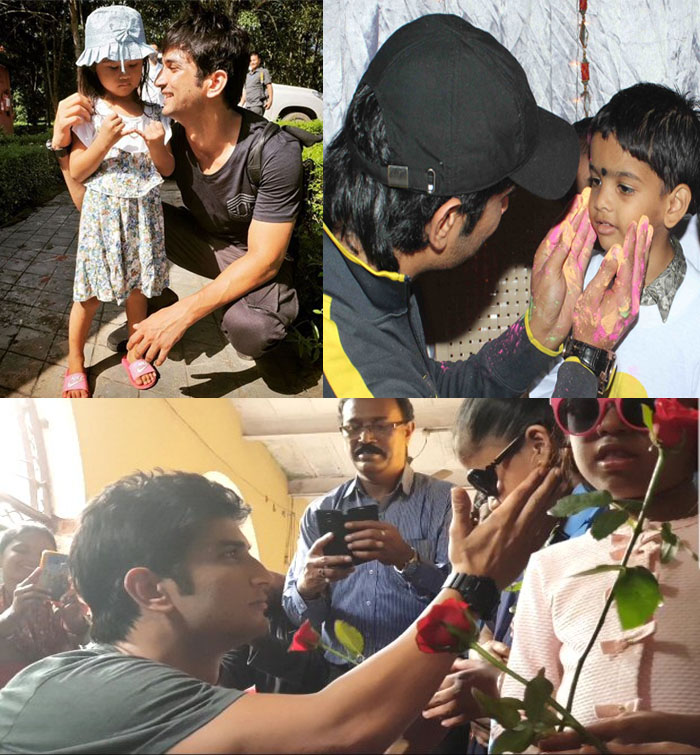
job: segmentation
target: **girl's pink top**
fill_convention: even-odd
[[[587,660],[577,686],[572,714],[584,725],[625,711],[652,710],[686,714],[700,714],[700,569],[688,549],[679,549],[674,559],[665,565],[660,562],[661,539],[659,522],[647,522],[629,562],[630,566],[644,566],[654,573],[659,581],[664,601],[651,620],[641,627],[626,631],[622,629],[614,603]],[[579,572],[603,564],[621,563],[633,529],[625,527],[598,542],[590,534],[546,548],[531,557],[525,576],[514,619],[514,640],[508,666],[528,680],[543,667],[554,685],[557,701],[565,706],[577,663],[591,637],[617,573],[609,572],[591,576],[572,576]],[[698,553],[698,520],[696,516],[671,522],[672,529],[694,552]],[[503,682],[502,695],[522,698],[523,686],[506,676]]]

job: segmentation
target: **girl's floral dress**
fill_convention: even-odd
[[[85,301],[93,296],[104,302],[113,301],[121,305],[136,287],[148,298],[158,296],[168,284],[168,272],[164,241],[163,215],[159,188],[163,181],[152,160],[146,142],[137,134],[130,134],[123,137],[111,148],[98,168],[85,182],[86,190],[82,206],[73,297],[75,301]],[[87,147],[92,143],[105,117],[112,112],[108,103],[98,98],[91,122],[76,126],[72,129]],[[158,106],[145,103],[143,116],[133,117],[122,116],[127,131],[136,128],[143,130],[151,119],[160,121],[164,124],[166,144],[171,135],[170,119],[162,115]]]

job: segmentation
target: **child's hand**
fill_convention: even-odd
[[[646,216],[642,216],[638,224],[632,223],[627,231],[623,246],[613,245],[606,254],[599,270],[589,283],[576,304],[573,317],[573,338],[606,350],[613,350],[637,318],[653,233],[653,227]]]
[[[109,116],[105,118],[98,132],[98,138],[102,141],[103,145],[106,149],[110,149],[124,135],[123,131],[125,125],[121,116],[114,112],[110,112]]]
[[[137,133],[144,139],[150,151],[153,146],[160,147],[164,146],[165,130],[163,125],[160,121],[150,120],[148,124],[143,130],[134,129],[128,133]]]

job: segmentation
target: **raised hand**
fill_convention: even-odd
[[[590,222],[588,207],[590,188],[586,187],[582,193],[577,196],[564,220],[552,229],[539,246],[534,258],[531,280],[531,298],[529,312],[529,323],[533,336],[546,348],[556,350],[571,330],[575,305],[582,291],[585,272],[589,262],[595,240],[595,232]]]
[[[71,127],[81,123],[90,121],[93,111],[92,101],[83,95],[75,93],[59,102],[54,125],[52,143],[55,148],[66,147],[71,144]]]
[[[134,129],[126,133],[136,133],[143,138],[150,150],[152,146],[161,147],[164,145],[165,131],[163,124],[157,120],[149,120],[147,126],[142,130],[138,129]]]
[[[490,577],[501,590],[513,582],[524,569],[531,554],[541,547],[556,521],[547,515],[547,510],[571,487],[562,478],[561,469],[541,466],[533,471],[491,514],[486,520],[475,527],[471,520],[471,502],[466,489],[457,487],[452,489],[452,504],[453,514],[450,531],[449,559],[454,571],[471,575]]]
[[[124,134],[125,125],[123,119],[116,112],[110,112],[103,122],[99,129],[97,138],[101,140],[102,146],[109,150]]]
[[[637,319],[653,233],[653,227],[646,216],[642,216],[638,224],[634,223],[628,228],[622,248],[616,244],[608,250],[598,271],[577,301],[573,317],[573,338],[606,350],[613,350]]]
[[[323,549],[334,537],[333,533],[327,533],[313,543],[307,554],[302,573],[297,582],[297,589],[300,595],[306,600],[318,597],[325,591],[328,584],[347,578],[354,570],[351,556],[342,556],[324,555]]]
[[[27,615],[32,606],[51,601],[51,595],[49,590],[42,587],[38,584],[42,571],[42,567],[37,567],[27,578],[18,584],[14,591],[13,596],[12,603],[8,611],[15,617],[20,618]]]
[[[403,539],[397,528],[391,523],[372,520],[347,522],[344,527],[352,532],[345,537],[349,549],[357,560],[364,561],[377,560],[382,563],[400,568],[413,556],[413,549]]]

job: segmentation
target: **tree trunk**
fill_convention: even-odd
[[[79,27],[80,21],[80,13],[78,5],[79,0],[70,0],[69,2],[71,31],[76,61],[82,52],[83,48]]]

